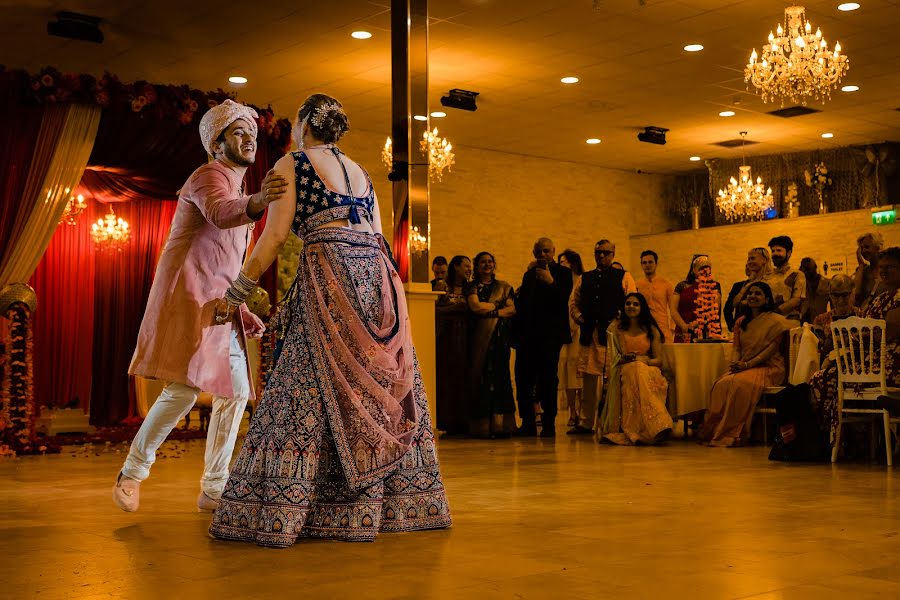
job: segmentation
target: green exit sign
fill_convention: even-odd
[[[881,225],[894,224],[896,221],[896,213],[894,209],[883,210],[872,213],[872,221],[873,225]]]

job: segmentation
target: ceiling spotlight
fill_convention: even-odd
[[[578,77],[571,76],[568,76],[561,78],[561,82],[565,84],[571,84],[578,83],[579,81]]]
[[[446,113],[442,111],[435,111],[430,113],[430,116],[434,118],[442,118],[446,117]]]
[[[735,112],[730,110],[726,110],[719,113],[720,118],[721,117],[731,117],[735,115],[736,114]]]
[[[689,160],[694,162],[702,160],[700,156],[691,156],[689,159]]]
[[[429,118],[423,115],[415,115],[413,118],[418,121],[427,121],[428,119]]]
[[[821,137],[827,139],[833,138],[834,136],[834,134],[830,132],[826,132],[826,133],[821,134]]]
[[[855,85],[846,85],[841,87],[841,91],[844,92],[855,92],[859,90],[859,86]]]
[[[228,80],[232,83],[237,84],[243,84],[247,83],[248,79],[246,77],[240,76],[230,76]]]
[[[351,33],[351,37],[361,40],[368,39],[372,37],[372,33],[365,31],[355,31]]]
[[[856,10],[860,8],[860,4],[855,2],[846,2],[837,6],[838,10],[846,12],[852,11]]]
[[[590,138],[586,140],[587,145],[588,144],[595,145],[601,143],[601,139],[597,138]]]
[[[698,52],[703,50],[704,46],[701,44],[689,44],[683,47],[683,49],[688,52]]]

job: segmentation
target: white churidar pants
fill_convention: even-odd
[[[214,396],[211,416],[207,434],[204,471],[201,481],[202,491],[215,500],[220,498],[229,474],[228,470],[240,424],[250,393],[246,355],[241,345],[238,332],[233,329],[231,333],[230,350],[230,366],[234,395],[233,399]],[[122,470],[124,476],[142,482],[148,477],[158,449],[175,426],[192,408],[200,393],[199,389],[180,383],[170,383],[164,389],[149,411],[132,443]]]

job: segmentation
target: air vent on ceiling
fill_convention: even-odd
[[[739,147],[743,144],[744,145],[753,145],[758,143],[758,142],[750,140],[734,139],[714,143],[713,145],[716,145],[727,148]]]
[[[820,110],[798,105],[799,106],[794,106],[771,111],[767,113],[773,116],[785,118],[790,118],[821,112]]]

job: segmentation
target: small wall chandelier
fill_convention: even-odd
[[[716,206],[730,222],[739,219],[751,219],[762,218],[765,212],[774,206],[774,201],[771,188],[765,189],[759,176],[753,184],[750,165],[742,164],[739,168],[739,180],[731,176],[729,185],[724,189],[719,189],[716,201]],[[744,155],[744,142],[747,132],[739,132],[742,137],[742,163],[746,162]]]
[[[745,70],[745,81],[752,84],[765,103],[780,98],[783,104],[786,97],[795,103],[799,102],[805,105],[808,98],[812,97],[823,102],[830,98],[831,88],[836,88],[850,67],[848,57],[840,53],[841,49],[840,42],[836,43],[833,52],[829,51],[828,45],[819,28],[813,34],[811,23],[806,20],[804,6],[790,6],[785,9],[785,24],[777,27],[777,35],[770,32],[767,44],[763,46],[760,57],[754,48]]]
[[[61,224],[76,225],[78,218],[85,209],[87,205],[82,194],[70,196],[63,214],[59,222]]]
[[[420,143],[420,151],[427,157],[429,168],[429,176],[432,181],[436,180],[441,182],[443,171],[445,168],[449,171],[455,161],[455,157],[452,151],[452,146],[445,137],[443,138],[438,135],[438,129],[435,128],[430,131],[426,130]]]
[[[389,170],[393,168],[392,142],[391,138],[387,137],[385,144],[381,152],[381,157],[382,161]]]
[[[117,218],[110,204],[108,213],[102,218],[92,225],[91,237],[97,247],[102,250],[107,249],[121,252],[130,240],[130,233],[129,224],[123,218]]]
[[[428,240],[421,232],[418,226],[413,226],[410,231],[409,236],[409,247],[411,252],[415,254],[419,254],[427,252],[428,248]]]

